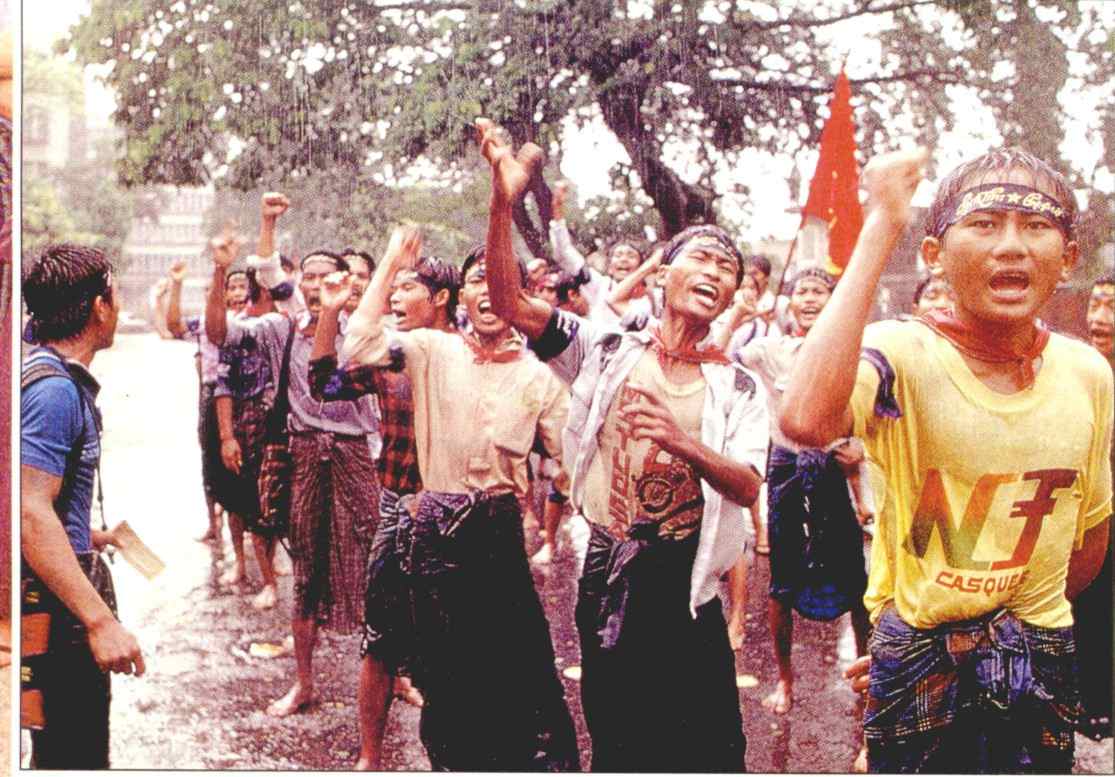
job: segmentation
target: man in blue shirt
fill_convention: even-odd
[[[111,533],[91,529],[91,511],[95,474],[100,458],[99,413],[94,404],[100,386],[87,369],[96,351],[112,346],[119,310],[118,294],[107,259],[96,249],[64,244],[48,247],[28,269],[23,280],[23,297],[31,316],[31,332],[37,345],[28,352],[23,363],[24,387],[21,398],[21,547],[24,575],[45,586],[43,607],[52,614],[48,651],[49,665],[40,678],[46,727],[32,733],[33,761],[37,768],[108,768],[110,672],[142,675],[146,667],[136,638],[122,626],[90,578],[99,550],[114,540]]]

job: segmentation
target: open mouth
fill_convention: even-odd
[[[1006,270],[994,273],[989,280],[989,288],[997,294],[1010,296],[1024,294],[1029,288],[1031,283],[1029,274],[1023,271],[1015,270]]]
[[[697,297],[706,301],[711,305],[715,305],[719,299],[719,292],[715,286],[705,283],[699,283],[693,287],[692,291]]]

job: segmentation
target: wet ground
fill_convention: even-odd
[[[193,540],[204,531],[205,522],[195,428],[197,387],[191,345],[146,335],[118,335],[116,347],[97,356],[92,368],[103,384],[101,403],[105,419],[104,490],[109,524],[125,519],[167,564],[166,572],[150,583],[118,557],[114,566],[123,622],[137,634],[145,653],[149,673],[142,678],[114,678],[112,762],[117,769],[346,769],[355,761],[358,745],[355,701],[358,637],[322,634],[313,660],[319,702],[303,714],[276,720],[263,712],[268,702],[285,693],[294,675],[293,656],[255,657],[251,645],[280,645],[289,631],[291,578],[280,578],[280,606],[261,613],[250,606],[260,578],[252,560],[249,565],[250,584],[234,591],[216,582],[232,556],[226,535],[224,559],[215,559],[210,546]],[[796,704],[790,715],[776,716],[762,708],[759,700],[773,689],[776,673],[766,621],[767,561],[756,556],[749,575],[750,599],[746,641],[737,658],[749,770],[757,772],[848,772],[860,739],[855,698],[839,675],[855,653],[846,616],[831,624],[795,620]],[[568,702],[578,727],[584,767],[591,749],[581,714],[575,668],[578,655],[572,608],[577,570],[574,538],[567,532],[549,574],[536,574],[536,583],[548,615]],[[418,709],[396,701],[390,712],[384,767],[390,770],[428,770],[428,762],[418,739]],[[1112,773],[1112,740],[1098,745],[1078,736],[1078,773]],[[669,655],[662,658],[662,671],[672,671]]]

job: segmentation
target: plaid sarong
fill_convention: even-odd
[[[917,629],[902,621],[893,605],[888,605],[878,619],[869,646],[872,662],[864,719],[870,770],[875,773],[1070,773],[1073,765],[1074,731],[1078,708],[1072,628],[1042,628],[1024,623],[1003,609],[978,619],[947,623],[931,629]]]
[[[362,623],[368,549],[377,523],[378,485],[366,438],[321,432],[291,433],[290,450],[293,461],[291,504],[290,550],[293,565],[295,619],[314,619],[318,624],[338,633],[350,633],[359,629]]]

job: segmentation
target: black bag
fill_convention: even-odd
[[[254,530],[263,536],[284,537],[289,533],[291,500],[291,484],[293,464],[289,449],[289,434],[287,430],[287,417],[289,413],[289,399],[288,394],[291,351],[296,325],[293,320],[284,351],[274,405],[269,412],[258,481],[259,501],[259,517]]]

